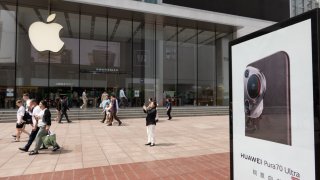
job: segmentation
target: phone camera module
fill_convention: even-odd
[[[263,108],[263,98],[266,91],[266,80],[264,74],[258,69],[254,67],[248,66],[245,71],[244,76],[245,76],[244,81],[244,85],[245,93],[244,91],[245,101],[244,103],[245,107],[245,113],[251,118],[258,118],[262,114]]]

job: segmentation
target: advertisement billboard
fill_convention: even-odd
[[[231,179],[252,179],[285,180],[316,179],[316,175],[315,118],[315,110],[314,69],[314,61],[313,24],[312,18],[301,18],[295,22],[283,23],[231,42],[230,47],[231,63],[230,67],[232,92],[230,97],[231,103],[230,133],[231,147]]]

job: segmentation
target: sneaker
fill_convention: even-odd
[[[43,146],[39,149],[41,150],[48,149],[48,147]]]
[[[16,135],[12,135],[12,137],[16,138]]]
[[[17,148],[20,150],[26,152],[28,152],[28,149],[24,148]]]
[[[73,121],[69,120],[68,123],[71,123]]]
[[[37,151],[32,151],[28,154],[31,155],[35,155],[40,153]]]
[[[112,126],[112,124],[107,124],[107,126]]]
[[[55,146],[52,150],[52,151],[56,151],[60,149],[60,146],[56,145],[58,146]]]
[[[146,145],[151,145],[151,142],[150,142],[144,145],[148,146]]]
[[[121,126],[122,122],[120,121],[118,126]]]
[[[151,143],[150,146],[151,147],[155,146],[155,144],[153,143]]]

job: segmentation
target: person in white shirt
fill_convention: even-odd
[[[23,95],[24,105],[25,108],[27,112],[28,111],[30,110],[30,106],[31,100],[29,97],[29,94],[28,93],[24,93]]]
[[[119,106],[122,107],[120,106],[126,107],[127,105],[127,97],[126,96],[123,88],[121,88],[119,94],[120,102]]]
[[[105,98],[101,103],[101,107],[103,108],[103,112],[104,116],[102,121],[99,122],[103,123],[109,123],[110,115],[110,113],[107,108],[108,108],[108,107],[111,102],[109,98],[108,93],[105,97]]]
[[[41,110],[41,109],[36,100],[34,99],[32,99],[30,103],[30,107],[31,109],[30,113],[32,116],[32,121],[33,123],[31,124],[32,128],[31,134],[30,134],[28,142],[23,148],[19,148],[19,150],[27,152],[32,144],[39,130],[39,127],[37,126],[38,122],[36,118],[40,114]]]
[[[86,90],[84,90],[82,94],[82,97],[83,105],[79,107],[82,109],[86,109],[87,107],[87,103],[88,99],[86,94]]]
[[[22,132],[22,128],[24,127],[25,123],[23,120],[23,117],[25,113],[25,109],[21,100],[17,100],[16,103],[16,104],[19,108],[17,112],[17,116],[16,129],[16,137],[14,142],[19,142],[20,140],[20,136]]]

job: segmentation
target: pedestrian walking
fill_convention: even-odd
[[[115,96],[116,95],[111,95],[111,102],[108,108],[107,109],[110,113],[110,120],[108,124],[108,126],[112,126],[113,121],[114,119],[118,121],[119,125],[118,123],[119,127],[122,123],[118,117],[117,115],[118,109],[117,100]]]
[[[82,109],[86,109],[87,108],[87,104],[88,98],[87,97],[86,90],[84,90],[82,94],[82,98],[81,96],[83,102],[82,106],[79,107]]]
[[[29,115],[28,113],[30,110],[30,105],[31,99],[30,101],[29,95],[28,93],[24,93],[23,96],[23,101],[22,103],[24,107],[26,113],[24,113],[24,115],[22,119],[29,118],[29,116],[27,117],[25,116]],[[20,131],[28,135],[29,137],[30,133],[25,130],[26,124],[25,120],[24,123],[24,124]],[[16,134],[15,135],[11,135],[15,138],[15,141],[17,137]]]
[[[62,110],[61,99],[59,96],[57,99],[56,97],[55,104],[56,102],[56,106],[57,118],[56,116],[55,121],[59,121],[61,119],[61,115],[62,111],[61,113]]]
[[[105,91],[104,91],[101,96],[101,101],[102,103],[105,99],[106,101],[106,97],[109,96],[107,92]]]
[[[119,92],[120,103],[119,106],[122,107],[126,107],[128,103],[128,100],[125,94],[124,89],[125,88],[121,88]]]
[[[168,98],[166,100],[166,109],[168,117],[168,120],[171,120],[172,118],[171,114],[172,106],[171,100],[172,99]]]
[[[106,122],[108,124],[109,124],[110,114],[109,110],[107,109],[109,106],[111,102],[110,101],[108,94],[106,94],[103,101],[101,103],[101,107],[103,108],[103,112],[104,116],[102,121],[99,122],[104,123]]]
[[[49,108],[48,110],[48,106],[47,102],[42,100],[39,104],[41,110],[38,116],[36,116],[34,117],[38,120],[38,124],[39,130],[37,134],[35,139],[36,143],[34,150],[29,153],[29,155],[35,155],[40,153],[38,152],[43,142],[42,138],[45,136],[47,136],[51,125],[51,114]],[[60,149],[60,147],[55,141],[55,144],[52,151],[56,151],[56,150]]]
[[[16,104],[18,107],[19,108],[17,112],[17,116],[16,129],[15,139],[14,142],[19,142],[20,140],[20,136],[22,132],[22,131],[26,131],[22,128],[25,126],[25,122],[23,121],[23,117],[25,113],[25,109],[23,105],[23,102],[21,100],[17,100],[16,103]]]
[[[145,145],[155,146],[155,133],[156,119],[157,109],[156,111],[157,103],[153,101],[152,101],[148,107],[144,105],[143,108],[144,112],[147,113],[146,122],[147,130],[147,134],[148,140],[146,144]]]
[[[31,127],[32,125],[32,130],[30,134],[29,139],[26,145],[23,147],[21,148],[20,146],[19,150],[23,151],[28,152],[29,149],[35,139],[38,132],[39,131],[38,122],[36,118],[40,114],[41,110],[41,109],[36,100],[34,99],[32,99],[30,103],[31,110],[32,122]]]
[[[70,112],[69,106],[68,108],[67,98],[68,97],[64,96],[62,101],[61,102],[61,115],[59,120],[58,123],[63,123],[61,122],[63,117],[64,116],[65,116],[67,120],[68,124],[69,123],[73,121],[69,120],[67,112],[69,110]]]

